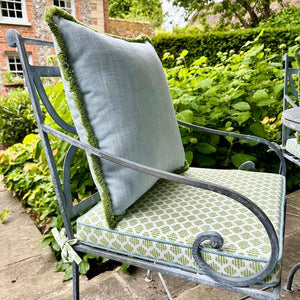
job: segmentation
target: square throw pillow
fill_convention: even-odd
[[[136,39],[123,39],[99,33],[94,30],[83,25],[72,16],[57,7],[52,6],[47,8],[45,18],[53,34],[58,58],[63,76],[64,85],[69,106],[80,140],[107,152],[129,160],[166,171],[172,172],[185,168],[185,156],[172,102],[164,72],[160,61],[153,47],[146,36],[142,36]],[[126,212],[126,209],[145,193],[159,179],[152,176],[123,167],[92,155],[88,155],[89,164],[96,185],[100,193],[108,225],[111,229]]]

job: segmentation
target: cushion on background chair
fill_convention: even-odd
[[[295,107],[283,111],[282,114],[282,118],[287,120],[288,121],[292,122],[299,126],[300,124],[300,107]]]
[[[271,249],[268,237],[262,225],[249,210],[235,201],[225,196],[193,187],[164,180],[160,180],[128,210],[127,214],[118,224],[114,230],[108,229],[103,219],[103,207],[99,204],[77,220],[77,236],[83,243],[105,249],[175,266],[185,269],[201,272],[192,255],[192,244],[197,234],[206,231],[217,231],[223,236],[224,240],[223,250],[215,250],[204,244],[202,254],[207,263],[214,269],[224,274],[239,277],[248,276],[262,268],[269,258]],[[283,242],[283,208],[285,201],[285,179],[282,175],[234,170],[218,170],[195,168],[190,168],[182,175],[198,179],[205,180],[231,188],[243,194],[248,197],[263,209],[271,221],[278,235],[280,251],[277,265],[273,272],[266,278],[262,284],[275,285],[280,282],[280,276]]]
[[[289,138],[286,142],[285,150],[299,158],[300,158],[300,144],[298,143],[297,142],[296,138]]]
[[[182,171],[185,165],[185,156],[171,98],[162,65],[152,45],[145,36],[135,39],[125,40],[101,34],[83,25],[63,10],[53,6],[47,8],[45,18],[53,34],[56,44],[57,54],[63,74],[65,90],[71,112],[80,140],[109,153],[152,167],[171,172],[178,170]],[[104,207],[104,214],[109,227],[114,227],[121,215],[159,179],[121,166],[89,155],[90,168],[96,185],[100,193]]]

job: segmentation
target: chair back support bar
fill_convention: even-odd
[[[287,103],[288,103],[293,107],[297,107],[298,105],[290,98],[288,90],[288,86],[290,88],[292,95],[298,99],[298,91],[296,90],[294,81],[293,76],[294,75],[298,74],[299,70],[297,68],[293,68],[291,63],[295,61],[295,57],[284,54],[283,60],[285,73],[284,82],[284,101],[283,106],[284,104],[283,110],[287,109]]]

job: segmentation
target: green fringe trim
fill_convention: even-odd
[[[183,167],[174,171],[173,173],[178,174],[182,173],[188,170],[190,166],[189,165],[187,161],[188,160],[185,160],[184,165]]]
[[[85,106],[82,97],[81,92],[76,80],[75,75],[69,61],[69,55],[58,26],[53,20],[53,16],[57,16],[81,24],[72,16],[65,11],[54,6],[46,7],[45,16],[45,20],[53,34],[61,52],[57,55],[65,80],[69,83],[70,93],[73,98],[75,106],[80,112],[81,118],[81,122],[87,132],[87,141],[92,146],[98,148],[98,143],[93,131],[92,127],[90,124]],[[90,155],[92,165],[97,182],[102,190],[101,199],[102,197],[103,206],[106,218],[106,222],[109,228],[114,228],[118,222],[122,219],[122,216],[115,216],[113,213],[112,204],[109,190],[103,176],[100,159],[94,155]],[[141,42],[146,40],[144,39],[140,39]]]
[[[71,15],[65,11],[55,6],[48,6],[45,11],[45,20],[54,36],[57,43],[60,49],[60,53],[57,55],[65,80],[69,83],[70,93],[74,101],[75,106],[81,114],[81,122],[87,133],[87,141],[92,146],[98,148],[98,142],[88,118],[87,112],[83,100],[80,89],[77,82],[72,68],[70,64],[69,55],[58,26],[53,20],[53,16],[57,16],[69,20],[86,27],[96,32],[99,32],[83,24],[77,20]],[[90,155],[92,165],[97,182],[102,190],[101,196],[107,224],[109,228],[113,229],[123,216],[115,216],[113,213],[112,204],[109,190],[104,179],[100,159],[94,155]],[[107,34],[112,37],[121,39],[130,42],[136,42],[143,43],[147,41],[151,43],[151,40],[145,35],[141,35],[134,39],[132,38],[125,38]],[[179,170],[175,171],[175,173],[180,173],[188,169],[188,165],[186,161],[184,167]]]

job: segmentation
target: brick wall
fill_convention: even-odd
[[[6,95],[6,88],[1,84],[3,73],[7,68],[5,53],[10,52],[15,52],[15,49],[8,46],[5,41],[5,33],[9,28],[13,28],[19,31],[22,36],[42,39],[51,40],[51,35],[47,25],[44,21],[44,14],[45,8],[54,2],[51,0],[26,0],[26,12],[29,25],[22,25],[2,24],[0,21],[0,95]],[[108,0],[75,0],[75,17],[84,23],[93,27],[101,32],[106,32],[108,27]],[[27,44],[26,51],[32,54],[32,58],[33,64],[45,64],[47,57],[52,54],[50,49],[46,47],[39,47]]]
[[[123,37],[134,38],[141,34],[145,34],[151,37],[155,35],[156,35],[156,33],[153,28],[149,22],[136,21],[124,19],[121,19],[109,18],[109,28],[108,32],[115,35]]]

